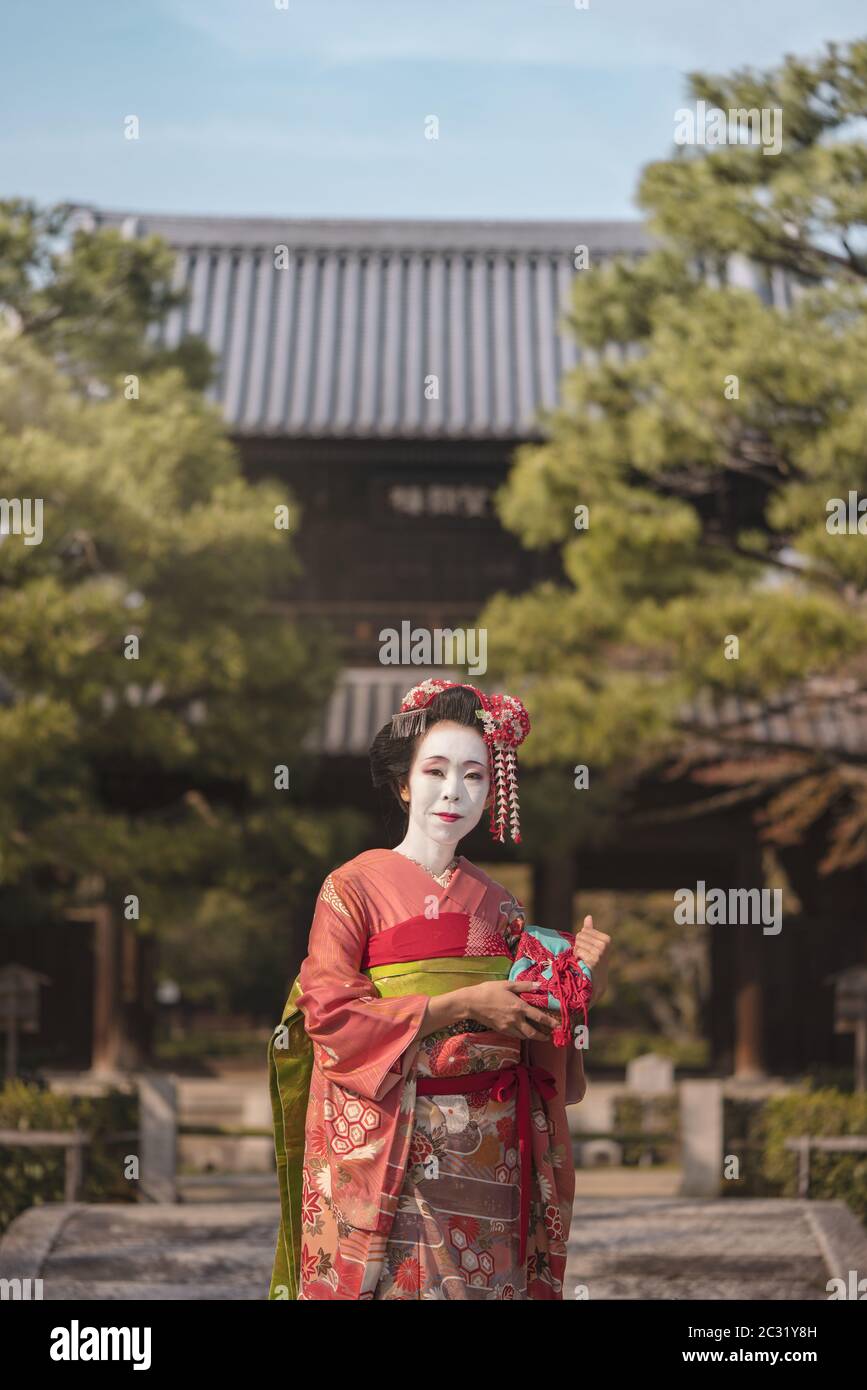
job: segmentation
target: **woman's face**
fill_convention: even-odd
[[[454,844],[474,828],[482,816],[490,788],[489,756],[487,747],[480,733],[468,726],[444,720],[436,723],[418,742],[408,779],[410,825],[440,844]],[[406,800],[406,785],[401,794]]]

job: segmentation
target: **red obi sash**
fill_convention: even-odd
[[[556,1080],[546,1069],[521,1062],[507,1064],[496,1070],[441,1077],[417,1077],[417,1094],[462,1094],[490,1088],[493,1098],[499,1101],[508,1100],[517,1088],[517,1116],[519,1140],[520,1180],[520,1245],[519,1252],[521,1263],[525,1260],[529,1221],[532,1152],[531,1140],[530,1089],[531,1083],[546,1100],[556,1095]]]
[[[511,955],[504,937],[481,922],[472,923],[468,913],[441,913],[436,919],[418,915],[369,937],[361,961],[361,968],[448,957]]]

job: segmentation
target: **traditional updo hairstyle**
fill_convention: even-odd
[[[418,745],[436,722],[449,721],[472,728],[482,735],[483,726],[475,711],[482,709],[480,698],[472,691],[460,686],[446,688],[434,696],[426,710],[426,725],[421,733],[404,737],[395,737],[390,722],[379,730],[369,748],[369,758],[373,787],[389,789],[400,807],[405,826],[408,816],[409,806],[400,796],[401,786],[407,782]]]

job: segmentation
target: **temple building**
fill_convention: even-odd
[[[165,215],[81,208],[82,225],[118,227],[129,238],[159,234],[176,252],[176,285],[189,288],[188,304],[170,314],[160,338],[171,347],[188,335],[202,336],[218,357],[219,371],[208,395],[220,405],[248,476],[276,478],[300,504],[303,519],[294,540],[302,572],[286,589],[287,613],[325,625],[342,640],[345,666],[315,739],[324,772],[312,795],[324,806],[336,799],[373,807],[365,752],[407,687],[429,674],[454,671],[382,665],[379,634],[385,629],[469,630],[492,593],[517,593],[560,573],[558,552],[527,551],[501,527],[491,497],[505,479],[516,447],[544,436],[544,413],[558,404],[560,380],[578,361],[578,350],[563,325],[574,275],[615,255],[642,256],[652,243],[641,223],[299,220]],[[851,1040],[833,1032],[831,972],[853,963],[860,949],[864,872],[818,877],[814,855],[801,855],[785,866],[798,906],[776,943],[752,927],[722,927],[710,934],[706,1024],[711,1068],[745,1077],[794,1073],[811,1063],[841,1066],[851,1056]],[[764,883],[762,851],[745,804],[679,820],[679,788],[649,784],[636,789],[635,813],[613,845],[516,853],[511,846],[494,854],[480,830],[467,852],[520,892],[536,920],[573,926],[588,892],[671,893],[700,881],[731,888]],[[772,738],[867,740],[867,719],[816,725],[808,711],[758,712],[733,702],[727,709],[696,709],[710,734],[720,718],[735,726],[774,720]],[[789,290],[778,274],[739,266],[737,274],[770,302],[785,303]]]

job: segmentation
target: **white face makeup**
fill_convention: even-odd
[[[475,827],[483,814],[490,787],[489,757],[487,747],[480,733],[469,727],[449,721],[439,721],[420,739],[409,775],[409,820],[406,837],[398,848],[424,864],[446,863],[453,856],[456,844]]]

